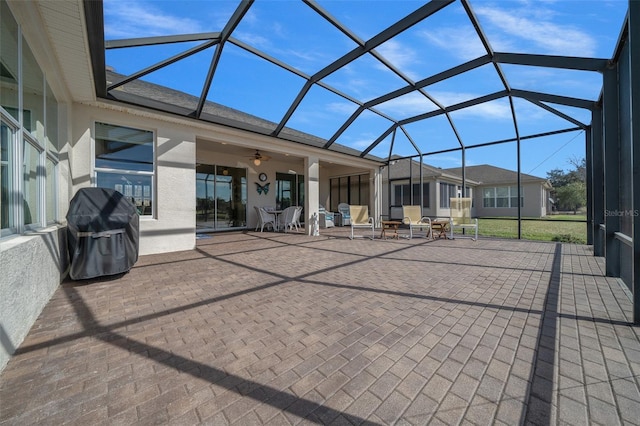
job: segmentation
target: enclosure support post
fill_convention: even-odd
[[[640,324],[640,203],[640,98],[640,84],[638,72],[640,68],[640,55],[638,51],[640,44],[640,2],[629,0],[629,30],[630,79],[630,112],[631,121],[630,126],[631,130],[631,145],[633,149],[632,168],[633,172],[632,197],[631,203],[633,211],[633,232],[632,236],[633,246],[633,258],[632,283],[634,320],[634,324]]]
[[[590,129],[591,137],[591,150],[587,152],[587,156],[591,158],[591,172],[589,175],[591,182],[591,189],[586,189],[592,193],[591,202],[593,214],[592,216],[591,231],[593,235],[593,240],[594,256],[605,256],[604,249],[603,233],[600,229],[600,225],[605,223],[604,212],[605,208],[604,203],[604,157],[602,117],[603,112],[600,107],[592,112],[592,125]]]
[[[619,174],[618,170],[619,162],[619,119],[618,108],[619,102],[617,72],[617,68],[611,68],[604,71],[603,98],[604,126],[604,157],[605,207],[605,250],[606,276],[620,277],[620,251],[619,244],[614,235],[620,231],[620,221],[618,215],[612,214],[606,212],[617,212],[619,208]]]

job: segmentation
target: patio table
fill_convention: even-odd
[[[398,239],[398,228],[403,223],[399,221],[387,220],[382,220],[381,222],[382,228],[380,238],[383,239],[387,239],[387,232],[392,231],[391,239],[392,238]]]
[[[279,231],[279,215],[283,213],[285,211],[283,210],[269,210],[268,213],[273,214],[275,219],[275,225],[274,229],[275,231]]]
[[[431,222],[431,226],[433,233],[433,237],[434,239],[439,238],[447,238],[446,232],[448,231],[449,227],[449,221],[447,220],[434,220]],[[437,235],[436,233],[437,230]]]

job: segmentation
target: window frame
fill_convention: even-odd
[[[152,219],[157,217],[157,205],[156,207],[157,194],[156,190],[157,160],[156,156],[157,150],[157,132],[153,129],[125,124],[95,120],[92,126],[92,186],[98,187],[98,173],[110,175],[121,175],[134,177],[136,176],[150,178],[149,198],[145,196],[144,185],[142,191],[142,203],[139,207],[137,204],[141,219]],[[149,133],[151,137],[151,158],[152,164],[151,171],[103,167],[96,166],[96,146],[98,139],[98,124],[121,128],[131,129],[136,131]],[[151,208],[149,213],[146,214],[144,202],[147,198],[150,200]],[[135,192],[130,197],[137,198]],[[123,195],[129,196],[124,191]]]
[[[423,183],[417,182],[412,183],[405,179],[406,180],[398,180],[392,181],[392,202],[389,204],[394,206],[411,205],[409,204],[417,205],[420,201],[420,189],[422,186],[422,208],[429,209],[430,207],[430,181],[424,181]],[[401,202],[398,204],[398,197],[400,197]],[[397,194],[399,190],[401,194]],[[410,202],[413,198],[413,203]]]
[[[440,208],[450,208],[450,198],[454,198],[458,196],[458,191],[459,185],[446,182],[440,181]],[[443,187],[447,187],[447,196],[444,196],[443,191]]]
[[[58,142],[60,125],[59,104],[47,79],[48,75],[41,67],[34,53],[25,39],[21,27],[9,11],[3,23],[15,23],[15,44],[11,44],[9,51],[15,52],[15,90],[18,96],[5,99],[1,98],[6,105],[0,107],[0,120],[10,133],[7,143],[8,154],[6,160],[7,173],[6,196],[4,201],[7,205],[5,212],[7,220],[4,228],[0,228],[0,238],[19,235],[28,230],[41,229],[58,221],[58,195],[59,149]],[[32,85],[27,99],[25,83],[28,79]],[[26,195],[27,187],[36,193],[30,195],[28,202]],[[30,162],[29,175],[25,174],[26,161]],[[6,2],[2,1],[1,7],[6,11]],[[47,173],[47,167],[50,163],[51,177]],[[0,54],[4,55],[6,51],[0,47]],[[29,217],[37,219],[25,223]],[[35,115],[31,108],[41,112]],[[31,214],[27,215],[27,202]]]
[[[517,208],[518,206],[513,204],[517,202],[518,194],[517,193],[517,186],[510,185],[508,186],[502,186],[486,187],[482,189],[483,199],[483,207],[488,208],[496,208],[500,209],[509,208]],[[521,206],[519,207],[524,207],[524,188],[520,187],[521,195],[520,200]],[[494,196],[490,197],[486,197],[486,191],[490,189]],[[498,200],[506,200],[506,205],[499,205]],[[488,201],[492,201],[491,206],[487,206]],[[499,189],[503,195],[498,196]],[[504,190],[506,190],[506,195],[504,191]]]
[[[19,158],[17,150],[17,141],[20,137],[19,126],[10,114],[5,114],[5,110],[0,107],[0,132],[2,127],[6,127],[9,134],[7,144],[7,157],[3,162],[7,171],[6,175],[7,183],[4,200],[7,217],[7,226],[3,228],[0,222],[0,238],[18,233],[20,226],[18,203],[14,199],[17,193],[17,187],[20,185],[16,175],[18,174],[16,164],[19,164]],[[0,187],[2,182],[0,180]]]
[[[338,204],[343,203],[358,205],[369,205],[370,199],[369,193],[370,189],[369,176],[367,173],[356,173],[358,174],[331,177],[329,185],[330,191],[329,207],[326,207],[332,211],[337,211]]]

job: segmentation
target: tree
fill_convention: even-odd
[[[574,158],[567,160],[574,168],[566,172],[560,169],[554,169],[546,173],[547,177],[554,188],[551,192],[552,196],[556,202],[556,208],[560,210],[572,210],[575,214],[579,208],[586,205],[586,159]]]
[[[556,198],[562,209],[571,210],[576,214],[578,209],[586,204],[586,185],[582,182],[576,181],[555,189]]]

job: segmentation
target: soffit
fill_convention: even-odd
[[[95,85],[93,78],[92,65],[87,42],[87,30],[84,17],[84,10],[82,2],[75,0],[67,0],[45,1],[41,0],[37,2],[43,22],[44,30],[48,36],[51,46],[55,53],[62,78],[73,101],[81,102],[95,100]]]

